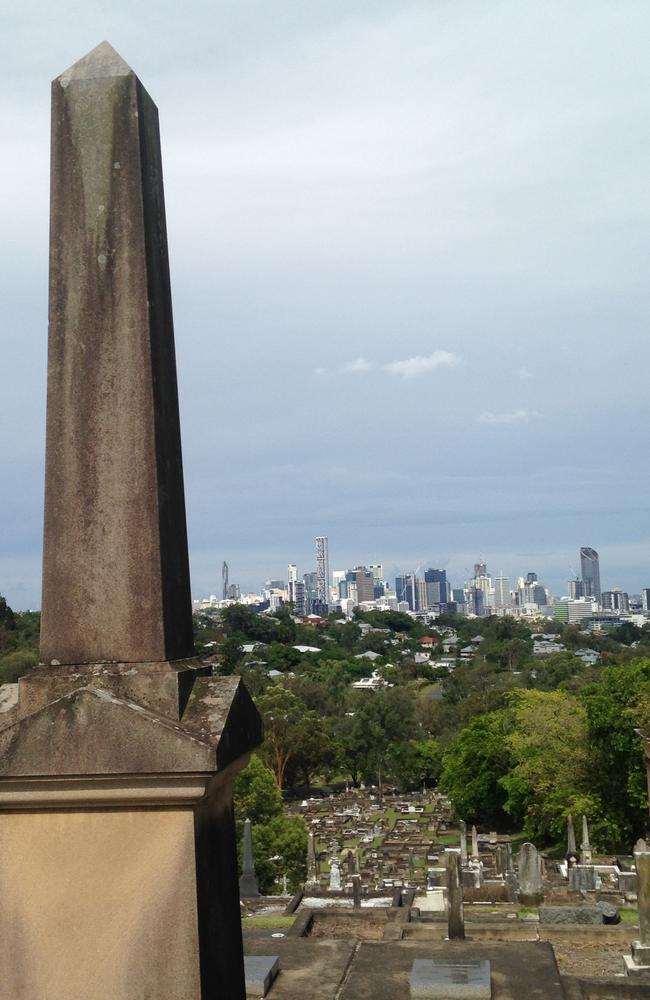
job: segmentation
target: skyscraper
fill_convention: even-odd
[[[316,543],[316,562],[317,594],[318,600],[323,604],[328,604],[330,600],[329,585],[329,563],[328,540],[327,536],[318,536],[315,541]]]
[[[222,596],[224,600],[228,598],[229,582],[229,570],[228,565],[225,560],[222,565]]]
[[[445,570],[441,570],[430,568],[425,571],[424,578],[426,589],[426,607],[432,607],[438,604],[444,604],[448,602],[449,598],[449,590]]]
[[[509,578],[501,573],[495,579],[494,587],[495,593],[494,605],[496,609],[502,609],[511,606]],[[529,574],[529,579],[531,575],[536,579],[535,574]]]
[[[294,564],[288,564],[287,580],[288,580],[287,588],[288,594],[288,601],[295,605],[296,599],[297,566]]]
[[[581,547],[580,551],[581,569],[585,597],[593,597],[600,605],[601,597],[601,590],[599,566],[599,557],[597,551],[590,547]]]

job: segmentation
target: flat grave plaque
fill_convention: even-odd
[[[418,959],[413,962],[410,981],[410,995],[413,1000],[491,1000],[490,962],[486,960],[456,960]]]

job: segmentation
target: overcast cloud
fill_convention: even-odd
[[[106,37],[138,74],[160,109],[171,259],[194,597],[218,590],[222,559],[245,589],[285,574],[288,561],[313,569],[313,536],[329,535],[332,568],[381,560],[392,570],[445,565],[457,586],[481,553],[492,571],[517,575],[534,569],[556,593],[564,593],[581,544],[599,549],[603,584],[633,590],[650,585],[649,470],[646,456],[650,234],[649,157],[650,11],[646,2],[479,0],[222,0],[25,3],[3,12],[0,187],[1,454],[0,589],[15,607],[39,606],[46,345],[49,121],[49,81]]]

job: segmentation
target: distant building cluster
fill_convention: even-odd
[[[580,549],[580,575],[568,581],[566,596],[553,596],[534,571],[518,577],[514,583],[502,572],[493,577],[482,560],[474,564],[473,573],[460,588],[448,581],[446,569],[431,567],[408,570],[388,580],[381,563],[330,570],[329,543],[326,535],[315,538],[315,568],[300,575],[296,563],[288,563],[286,580],[268,579],[258,593],[241,594],[238,584],[230,582],[228,562],[223,562],[221,595],[193,602],[196,610],[236,603],[250,605],[259,610],[274,610],[287,604],[296,616],[324,617],[338,608],[346,617],[352,616],[354,609],[404,612],[429,621],[444,613],[451,612],[466,616],[508,615],[532,619],[541,617],[552,618],[567,624],[588,622],[594,627],[625,618],[641,625],[650,615],[650,588],[646,588],[638,595],[631,595],[617,587],[602,591],[598,551],[588,545]]]

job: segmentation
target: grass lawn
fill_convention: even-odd
[[[242,929],[264,929],[287,928],[291,927],[295,919],[294,915],[255,915],[251,916],[246,916],[242,918]]]
[[[638,909],[627,908],[625,909],[620,909],[619,912],[622,924],[629,925],[638,925]]]

